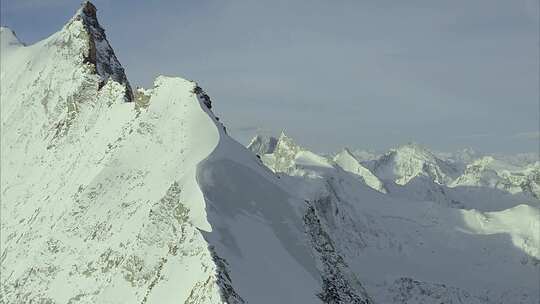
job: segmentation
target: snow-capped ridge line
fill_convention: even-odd
[[[15,31],[8,27],[2,26],[0,28],[0,49],[5,52],[8,48],[21,47],[26,45],[20,41],[17,36],[15,32]]]

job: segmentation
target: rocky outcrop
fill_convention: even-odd
[[[103,87],[105,83],[111,79],[121,84],[125,85],[125,101],[129,102],[133,101],[133,92],[125,74],[124,70],[114,53],[114,52],[106,38],[105,30],[100,25],[97,18],[97,9],[90,1],[84,1],[82,6],[72,20],[72,22],[82,22],[84,30],[81,34],[87,42],[87,51],[84,57],[84,62],[95,66],[96,72],[101,78],[99,88]]]
[[[316,209],[310,201],[305,201],[308,205],[304,218],[304,223],[308,237],[311,241],[314,254],[317,258],[322,276],[322,290],[317,296],[326,304],[369,304],[373,303],[360,283],[349,269],[347,264],[337,250],[319,217]]]
[[[278,142],[277,138],[270,136],[268,136],[256,135],[250,142],[247,147],[248,149],[257,155],[261,156],[265,154],[269,154],[273,153],[276,148]]]

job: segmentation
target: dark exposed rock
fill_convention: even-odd
[[[228,268],[228,264],[226,260],[218,256],[216,252],[214,247],[210,246],[209,249],[213,260],[217,268],[217,283],[220,289],[221,296],[223,301],[229,304],[243,304],[247,303],[235,290],[233,287]]]
[[[319,260],[322,276],[322,291],[317,295],[325,304],[373,304],[372,300],[367,294],[359,282],[355,279],[354,275],[347,273],[347,265],[342,257],[337,251],[332,240],[325,230],[324,226],[321,222],[314,206],[309,201],[305,201],[308,205],[306,213],[303,218],[307,234],[311,241],[315,255]]]
[[[133,101],[133,93],[124,71],[106,38],[105,30],[100,25],[97,18],[97,9],[90,1],[84,1],[78,15],[76,15],[75,20],[81,20],[87,33],[88,47],[88,52],[84,57],[84,62],[95,66],[96,72],[102,79],[98,88],[101,89],[109,79],[125,85],[125,101],[129,102]]]

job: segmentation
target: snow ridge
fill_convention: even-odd
[[[540,265],[539,200],[527,193],[538,190],[538,164],[508,166],[504,162],[481,160],[464,169],[416,145],[402,146],[371,162],[361,162],[348,149],[333,157],[313,153],[282,133],[278,139],[255,138],[248,150],[232,139],[212,111],[211,98],[194,82],[177,77],[158,76],[150,89],[138,88],[133,97],[126,77],[97,20],[95,6],[87,1],[61,31],[31,46],[20,45],[11,31],[2,28],[1,77],[1,223],[0,253],[1,301],[9,303],[184,303],[188,304],[361,303],[539,303],[536,281]],[[495,183],[490,181],[493,171],[498,176]]]
[[[9,28],[5,27],[0,27],[0,47],[2,50],[6,50],[14,48],[21,46],[24,46],[24,44],[20,42],[16,35],[14,31]]]
[[[382,182],[371,171],[361,164],[359,160],[355,157],[349,149],[345,148],[332,159],[346,171],[356,174],[361,177],[366,184],[367,185],[376,190],[385,194],[387,191]]]

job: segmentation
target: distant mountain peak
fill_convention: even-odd
[[[439,184],[445,184],[451,181],[457,174],[456,169],[449,164],[435,156],[432,152],[422,145],[415,143],[408,143],[392,149],[377,160],[374,165],[374,173],[380,178],[384,180],[392,180],[398,184],[403,185],[407,183],[417,176],[422,175],[428,176],[434,181]]]
[[[426,147],[420,144],[413,142],[408,142],[408,143],[398,146],[390,150],[390,152],[403,153],[408,153],[430,158],[435,158],[435,157],[431,151]]]
[[[333,161],[343,169],[348,172],[352,173],[361,177],[365,184],[370,187],[380,192],[385,193],[387,192],[383,184],[371,171],[361,164],[357,157],[346,147],[342,149],[343,150],[334,156]]]
[[[247,147],[247,148],[253,152],[258,155],[270,154],[274,152],[276,148],[278,141],[278,139],[272,136],[270,136],[256,135],[251,141]]]
[[[300,150],[302,149],[300,145],[295,142],[295,140],[290,137],[286,135],[285,131],[281,131],[279,138],[278,136],[276,148],[278,150],[286,149],[291,150]]]
[[[340,153],[346,154],[351,156],[352,157],[356,159],[356,157],[352,151],[351,152],[350,148],[346,147],[344,147]]]

